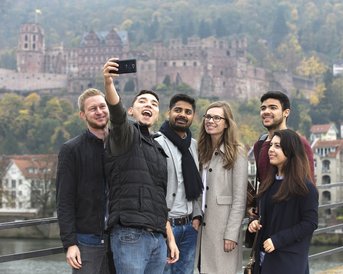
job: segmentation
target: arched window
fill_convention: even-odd
[[[322,204],[326,204],[331,202],[331,195],[330,191],[323,191],[322,196]]]
[[[322,171],[323,173],[327,173],[330,172],[330,161],[328,160],[323,160],[322,165]]]
[[[322,184],[330,184],[331,182],[331,177],[327,175],[323,175],[325,176],[322,176]]]

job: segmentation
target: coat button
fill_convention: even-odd
[[[176,195],[176,193],[173,193],[172,196],[175,197]]]
[[[212,172],[212,168],[209,168],[209,172]]]
[[[209,186],[206,186],[206,190],[209,190]]]
[[[206,223],[204,222],[201,224],[204,226],[206,226]]]
[[[207,204],[206,203],[205,208],[207,208]]]
[[[219,154],[216,150],[215,155],[217,156]]]

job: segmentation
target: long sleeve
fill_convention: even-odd
[[[75,165],[75,161],[71,150],[67,145],[63,145],[60,151],[58,158],[58,162],[56,184],[56,192],[57,212],[60,229],[61,238],[64,248],[68,248],[68,247],[77,243],[76,234],[75,214],[76,190]]]
[[[308,236],[311,236],[313,232],[318,226],[318,193],[315,187],[310,183],[307,184],[309,192],[306,196],[299,198],[300,212],[300,218],[299,222],[290,227],[282,230],[270,236],[276,249],[278,249],[299,241]]]
[[[246,199],[246,192],[248,179],[247,170],[248,170],[246,157],[239,153],[235,164],[232,171],[232,207],[229,214],[227,221],[226,229],[224,235],[224,239],[232,240],[238,242],[238,240],[241,228],[241,224],[245,213]]]
[[[110,120],[111,124],[109,137],[110,149],[112,155],[119,155],[124,153],[129,150],[133,141],[133,123],[129,122],[126,111],[121,102],[115,105],[111,105],[107,103],[109,108],[110,114]]]

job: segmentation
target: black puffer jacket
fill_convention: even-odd
[[[167,171],[166,155],[160,145],[151,136],[146,126],[139,126],[138,124],[128,120],[127,114],[121,102],[116,105],[108,105],[110,113],[110,124],[111,130],[106,145],[106,157],[105,164],[106,176],[109,187],[109,220],[108,225],[110,228],[117,224],[133,227],[141,227],[150,228],[164,234],[166,233],[166,225],[168,212],[166,203]]]
[[[165,230],[168,212],[166,204],[167,170],[166,155],[160,146],[150,135],[147,128],[136,125],[131,125],[133,130],[133,140],[131,148],[125,153],[117,156],[112,156],[110,152],[106,154],[105,168],[110,187],[109,204],[110,213],[108,226],[111,227],[116,224],[132,227],[141,227],[150,228],[158,232],[166,234]]]

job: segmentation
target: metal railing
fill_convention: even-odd
[[[64,252],[63,247],[55,247],[37,250],[19,253],[12,254],[0,255],[0,263],[26,259],[46,256],[58,254]],[[57,222],[57,217],[51,217],[49,218],[33,219],[8,222],[0,223],[0,230],[18,228],[37,225],[51,224]],[[314,254],[308,256],[311,261],[312,260],[338,253],[343,252],[343,245],[329,250]],[[343,223],[316,229],[314,235],[325,233],[339,229],[343,229]],[[343,202],[338,203],[319,205],[319,209],[335,208],[343,206]],[[242,222],[247,224],[247,219]]]
[[[64,252],[63,247],[51,247],[53,248],[49,248],[31,251],[12,254],[1,255],[0,258],[0,263],[26,259],[46,256],[58,254]],[[0,223],[0,230],[8,229],[19,228],[30,226],[55,223],[57,222],[57,218],[55,217],[51,217],[49,218],[33,219],[27,220],[23,220],[10,222]]]

